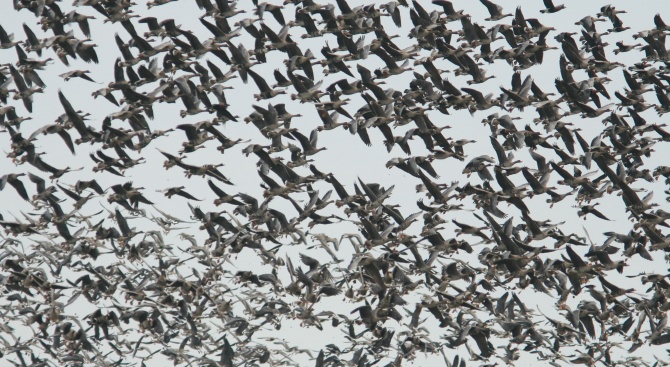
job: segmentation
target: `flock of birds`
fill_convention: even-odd
[[[28,212],[3,205],[0,226],[4,229],[0,257],[0,364],[20,366],[148,366],[168,360],[179,366],[396,366],[439,362],[451,367],[507,365],[519,360],[552,365],[661,366],[657,346],[668,343],[669,275],[648,270],[666,259],[670,213],[642,187],[659,179],[670,185],[670,166],[648,166],[655,156],[667,154],[670,134],[658,120],[670,110],[670,57],[664,43],[670,28],[657,14],[650,29],[631,32],[621,19],[625,11],[609,5],[577,21],[580,33],[562,32],[544,24],[566,7],[545,0],[542,14],[529,15],[480,0],[484,18],[457,10],[450,1],[395,1],[351,7],[346,1],[285,0],[283,4],[193,0],[193,11],[211,36],[205,40],[174,20],[139,16],[145,7],[126,0],[75,0],[72,5],[54,0],[14,0],[15,11],[33,13],[39,22],[14,31],[0,27],[0,137],[7,157],[0,181],[0,202],[25,201],[32,206]],[[328,135],[343,129],[358,137],[338,144],[338,150],[362,142],[401,155],[385,164],[392,174],[407,176],[416,183],[416,209],[391,203],[395,197],[415,197],[413,192],[397,192],[389,182],[342,182],[317,162]],[[60,76],[65,82],[98,83],[103,76],[73,66],[99,62],[103,56],[114,60],[112,79],[90,97],[102,97],[117,110],[100,121],[94,111],[85,112],[88,96],[47,88],[42,78],[54,62],[73,67]],[[596,206],[605,200],[630,216],[628,225],[605,232],[605,243],[592,243],[588,232],[575,233],[562,223],[530,208],[571,201],[571,217],[606,222],[614,215]],[[205,181],[210,191],[195,191],[188,186],[165,187],[161,179],[149,190],[132,184],[146,166],[161,164],[167,170],[182,170],[190,182]],[[490,137],[451,138],[443,122],[465,110],[490,129]],[[245,163],[256,164],[263,197],[233,183],[234,170]],[[494,77],[485,71],[493,66],[512,69],[512,84],[489,94],[482,84]],[[62,104],[54,122],[26,121],[49,95]],[[544,63],[558,66],[555,86],[538,86],[530,74]],[[259,89],[252,106],[239,105],[232,84],[240,82]],[[117,27],[116,45],[93,44],[100,21]],[[78,171],[52,158],[55,152],[79,158],[88,150],[87,167]],[[178,116],[159,124],[152,119],[170,104],[184,105]],[[244,122],[258,128],[254,142],[234,136]],[[467,144],[490,140],[490,154],[474,156]],[[163,200],[180,200],[189,213],[167,211]],[[161,140],[185,134],[180,147],[158,147]],[[305,111],[316,112],[322,123],[308,131]],[[607,84],[611,75],[623,75],[626,85],[617,91]],[[152,0],[146,7],[170,7],[173,0]],[[158,148],[165,161],[155,162],[145,151]],[[551,310],[534,306],[538,297],[550,299]],[[463,173],[448,173],[439,166],[448,161]],[[291,332],[317,339],[289,342]],[[55,133],[63,144],[41,143]],[[203,148],[208,164],[193,158]],[[250,158],[229,160],[233,150]],[[634,64],[618,62],[624,56],[638,58]],[[305,43],[322,47],[318,53],[304,47]],[[524,163],[513,154],[532,157]],[[267,63],[278,56],[284,64]],[[629,263],[650,264],[646,270]]]

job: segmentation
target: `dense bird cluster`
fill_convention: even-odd
[[[524,364],[632,366],[666,365],[654,347],[670,342],[667,326],[670,286],[662,267],[670,244],[667,228],[670,214],[652,199],[651,184],[670,183],[670,166],[653,164],[669,153],[670,132],[654,120],[670,111],[670,57],[664,43],[670,28],[657,14],[650,29],[634,31],[623,25],[622,10],[609,5],[577,21],[580,33],[564,32],[542,24],[566,7],[544,0],[545,9],[531,18],[486,0],[477,5],[489,16],[469,15],[447,0],[374,2],[353,7],[345,1],[286,0],[282,3],[185,0],[197,20],[198,34],[175,20],[140,16],[145,6],[125,0],[14,0],[14,10],[33,13],[38,22],[13,30],[0,27],[0,141],[6,154],[0,179],[2,241],[0,259],[0,364],[20,366],[149,366],[168,360],[179,366],[399,366],[413,363],[446,366]],[[399,192],[389,180],[342,182],[317,161],[324,150],[361,144],[400,154],[385,166],[415,183],[417,192]],[[616,213],[599,209],[602,202],[625,213],[629,220],[607,228],[604,243],[592,243],[588,232],[578,232],[560,220],[610,221]],[[91,96],[44,85],[43,76],[57,62],[69,67],[60,77],[67,83],[102,84]],[[167,187],[167,180],[154,180],[152,188],[139,187],[131,181],[161,163],[168,173],[181,170],[192,185]],[[450,137],[451,118],[465,113],[490,128],[490,136]],[[235,170],[255,163],[263,197],[235,184]],[[531,75],[543,62],[557,72],[554,86],[539,86]],[[511,71],[511,85],[486,90],[493,66]],[[45,111],[56,121],[29,121],[48,97],[58,101],[62,109]],[[113,58],[112,80],[76,67],[102,62]],[[115,26],[114,44],[94,44],[100,23]],[[239,104],[240,83],[257,89],[254,105]],[[100,96],[115,110],[102,119],[91,105]],[[548,221],[547,207],[567,203],[568,211]],[[246,123],[258,129],[250,140],[235,133]],[[484,141],[490,153],[477,156],[468,144]],[[327,144],[338,131],[349,131],[350,141]],[[152,0],[147,7],[169,8],[174,0]],[[416,201],[416,208],[391,203],[397,197]],[[626,82],[616,91],[608,83],[615,74]],[[307,115],[323,122],[309,132]],[[182,145],[160,145],[161,140],[177,137]],[[175,200],[191,212],[169,210]],[[164,111],[172,111],[167,122],[153,118]],[[165,161],[156,161],[147,151],[158,150]],[[442,169],[444,161],[463,174]]]

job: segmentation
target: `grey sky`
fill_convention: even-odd
[[[187,179],[178,167],[167,171],[161,166],[164,159],[157,149],[176,154],[185,138],[184,132],[177,130],[157,140],[140,152],[128,152],[133,158],[143,156],[148,162],[127,170],[124,178],[92,172],[93,163],[87,155],[100,147],[83,144],[76,147],[77,154],[72,156],[57,135],[39,136],[36,144],[45,161],[58,168],[84,168],[60,178],[60,184],[73,184],[79,179],[97,179],[105,189],[113,184],[131,181],[165,212],[186,220],[191,214],[185,199],[176,196],[169,200],[159,191],[172,186],[186,186],[189,193],[204,201],[197,203],[205,211],[215,211],[212,194],[205,180],[198,177]],[[82,7],[77,11],[97,17],[92,22],[92,37],[100,61],[97,65],[71,59],[69,68],[57,60],[39,73],[47,86],[43,94],[35,94],[33,114],[28,113],[19,101],[11,101],[19,115],[33,118],[20,126],[24,137],[64,112],[56,94],[61,90],[76,109],[91,113],[86,123],[100,131],[104,117],[120,109],[102,98],[92,99],[91,93],[113,80],[113,62],[120,54],[113,40],[116,32],[126,41],[130,38],[120,24],[102,23],[102,16],[90,7]],[[414,189],[420,181],[396,168],[387,169],[384,164],[393,157],[407,157],[396,145],[388,154],[380,132],[371,128],[371,148],[344,129],[320,132],[318,144],[328,149],[312,157],[319,170],[333,173],[351,194],[356,179],[396,187],[387,204],[398,204],[403,216],[418,212],[416,200],[429,201]],[[249,140],[249,144],[270,144],[253,125],[244,123],[244,118],[252,112],[252,103],[265,108],[269,104],[286,103],[288,112],[304,115],[293,120],[292,126],[306,135],[322,124],[313,105],[290,100],[291,86],[287,94],[258,102],[251,97],[259,91],[251,79],[247,85],[236,77],[224,85],[232,87],[225,92],[231,114],[239,116],[238,122],[229,122],[218,128],[228,137]],[[452,159],[434,161],[433,165],[441,176],[436,182],[482,183],[476,174],[467,179],[461,172],[466,162],[479,155],[496,156],[489,141],[490,129],[480,121],[493,112],[506,113],[496,108],[473,113],[451,110],[448,116],[434,110],[427,113],[438,127],[451,126],[442,133],[454,139],[472,139],[478,141],[465,147],[465,162]],[[578,217],[574,199],[569,198],[549,209],[545,195],[526,201],[535,220],[566,221],[561,230],[585,237],[584,225],[595,244],[603,244],[606,231],[626,233],[633,228],[620,198],[614,195],[598,200],[599,208],[612,220],[607,222],[591,216],[584,220]],[[216,150],[217,142],[209,142],[206,147],[187,156],[185,163],[224,163],[221,171],[236,185],[221,187],[232,193],[243,192],[262,199],[255,155],[245,156],[240,152],[246,144],[241,144],[221,154]],[[608,59],[630,65],[644,56],[638,50],[616,56],[611,52],[619,39],[628,44],[645,41],[631,39],[634,33],[654,27],[652,18],[657,12],[670,21],[670,1],[610,1],[613,5],[628,12],[619,16],[630,30],[604,36]],[[522,4],[525,18],[537,18],[544,24],[566,32],[579,32],[582,27],[573,24],[586,15],[595,15],[604,2],[563,0],[567,9],[555,14],[540,14],[542,1],[498,1],[505,11],[513,13],[517,5]],[[253,337],[271,336],[285,338],[291,344],[311,349],[315,356],[326,343],[342,343],[342,324],[337,328],[326,326],[324,332],[299,326],[299,320],[284,320],[280,332],[262,331]],[[138,15],[174,19],[183,29],[190,30],[202,40],[212,35],[196,20],[203,12],[191,1],[181,1],[149,9],[142,4],[132,7]],[[552,31],[547,39],[549,44],[560,49],[545,52],[543,64],[521,71],[523,78],[530,75],[543,91],[556,93],[554,79],[560,76],[558,66],[561,46],[553,38],[559,31]],[[180,118],[181,100],[172,105],[162,104],[154,107],[155,119],[149,123],[152,130],[166,130],[183,123],[193,123],[214,117],[204,114]],[[9,1],[0,3],[0,25],[19,40],[25,38],[21,24],[26,23],[41,37],[46,37],[28,11],[15,12]],[[637,257],[630,258],[624,275],[608,274],[608,279],[627,284],[640,284],[625,277],[645,272],[666,273],[666,261],[658,250],[652,263]],[[505,61],[497,60],[482,67],[495,78],[473,87],[485,93],[500,94],[499,86],[509,87],[513,70]],[[24,201],[9,187],[0,192],[0,212],[6,220],[41,211]],[[529,289],[515,290],[524,302],[554,318],[563,317],[555,308],[555,299]],[[473,216],[474,203],[468,198],[462,202],[467,210],[444,214],[443,237],[449,238],[455,235],[451,219],[480,226],[484,224]],[[270,272],[271,266],[260,263],[254,253],[242,253],[224,265],[228,271],[249,270],[259,273]],[[387,16],[382,19],[387,34],[400,36],[392,40],[400,47],[409,47],[415,40],[406,38],[411,26],[407,8],[402,8],[403,27],[398,30]],[[278,254],[299,263],[298,253],[306,253],[325,263],[331,259],[323,249],[293,246],[286,237]],[[603,129],[602,118],[584,119],[575,114],[562,120],[573,124],[589,142]],[[326,40],[332,47],[338,43],[332,35],[314,39],[300,39],[303,29],[293,27],[290,32],[303,51],[310,49],[321,60],[320,50]],[[473,16],[473,20],[486,28],[499,22],[483,21],[489,15],[479,1],[454,1],[454,6]],[[315,311],[331,311],[355,318],[348,313],[361,304],[335,297],[315,305]],[[284,53],[268,52],[268,63],[254,66],[253,70],[264,76],[273,85],[272,71],[277,68],[285,74]],[[315,227],[310,233],[324,233],[338,239],[345,233],[359,233],[358,226],[349,220],[338,224]],[[637,179],[634,188],[657,193],[652,201],[670,212],[663,191],[668,188],[661,180],[651,183]],[[177,237],[181,232],[192,234],[201,241],[205,238],[195,223],[182,230],[172,230],[165,240],[176,248],[187,248],[189,243]],[[644,160],[646,169],[667,163],[670,152],[666,144],[658,143],[652,158]],[[538,115],[532,106],[522,113],[517,110],[509,114],[522,119],[516,123],[518,128],[530,123],[535,131],[545,131],[531,122]],[[57,76],[71,69],[87,69],[98,85],[77,78],[66,82]],[[384,87],[402,91],[408,88],[412,72],[384,80]],[[16,166],[4,156],[0,161],[0,174],[38,171],[29,165]],[[612,80],[606,87],[610,93],[625,88],[621,68],[607,74]],[[101,197],[86,205],[81,214],[89,215],[113,206]],[[371,55],[368,59],[348,63],[355,77],[357,63],[371,70],[383,66],[378,57]],[[345,75],[323,75],[321,66],[315,65],[315,81],[323,80],[323,89]],[[344,262],[339,265],[346,269],[354,251],[347,241],[342,241],[338,255]],[[649,354],[663,356],[665,348],[645,345],[635,353],[653,362]],[[279,197],[270,204],[290,216],[296,216],[295,208]],[[91,306],[79,299],[70,309],[80,318],[91,312]],[[412,156],[424,156],[430,153],[418,137],[411,142]],[[640,114],[650,123],[667,123],[667,116],[659,117],[653,108]],[[415,365],[444,363],[441,356],[420,354]],[[468,76],[456,76],[451,72],[443,75],[458,88],[467,87]],[[237,5],[248,13],[235,16],[230,22],[253,16],[251,1],[243,0]],[[480,244],[472,255],[460,253],[454,256],[480,267],[476,255],[485,246]],[[352,116],[365,102],[358,96],[353,96],[345,108]],[[13,49],[0,50],[0,63],[15,63],[17,58]],[[532,168],[535,164],[525,148],[515,152],[516,158]],[[429,340],[444,343],[445,331],[430,326]],[[424,288],[408,297],[410,312],[428,290]],[[131,227],[155,229],[156,225],[145,219],[132,219]],[[504,203],[500,208],[515,218],[515,224],[523,222],[517,209]],[[253,40],[245,31],[232,42],[251,46]],[[456,68],[446,60],[435,61],[437,68],[452,71]],[[322,195],[333,188],[324,181],[313,185]],[[385,326],[399,333],[408,328],[390,320]],[[535,363],[536,355],[523,355],[516,365]],[[210,59],[225,72],[230,68],[209,54],[199,62]],[[267,13],[266,24],[276,31],[281,26]],[[0,134],[0,143],[9,153],[9,134]],[[277,269],[284,284],[290,282],[286,267]],[[315,363],[302,354],[294,358],[303,366]],[[454,351],[444,348],[450,359],[455,353],[468,356],[463,346]],[[421,225],[416,223],[405,233],[420,236]],[[156,266],[157,259],[151,258],[132,267]],[[101,264],[116,262],[114,255],[106,255],[97,260]],[[575,309],[584,294],[569,299],[568,304]],[[287,4],[284,14],[287,20],[293,17],[294,7]],[[190,267],[203,268],[189,263],[181,269],[184,276],[190,276]],[[414,124],[393,129],[395,135],[401,135]],[[301,192],[294,198],[304,205],[309,197]],[[76,25],[68,25],[78,38],[85,38]],[[576,71],[573,75],[578,80],[589,78],[584,71]],[[612,25],[608,21],[596,25],[602,33]],[[540,151],[547,159],[559,160],[547,149]],[[510,179],[517,185],[526,183],[520,174]],[[652,91],[644,96],[651,103],[657,103],[656,97]],[[532,244],[552,247],[554,242],[550,239]],[[65,13],[73,9],[68,0],[60,6]],[[345,215],[331,207],[321,214]],[[438,9],[427,1],[420,1],[428,11]],[[560,250],[545,256],[556,258],[567,255]],[[134,21],[135,27],[141,35],[147,27]],[[29,194],[34,193],[34,185],[24,178]],[[154,83],[137,89],[148,92],[156,87]],[[128,124],[115,120],[112,126],[128,128]],[[302,175],[310,174],[306,166],[296,169]],[[544,325],[545,319],[538,313],[533,319]],[[42,58],[54,56],[52,50],[45,50]],[[460,23],[448,24],[449,29],[460,29]],[[375,37],[372,33],[364,36],[367,44]],[[505,40],[498,40],[492,48],[505,45]],[[418,65],[414,70],[422,75],[426,70]],[[457,281],[457,287],[467,287],[467,281]],[[108,213],[103,211],[93,222],[106,217]],[[350,0],[352,8],[365,2]],[[422,49],[417,60],[430,54]],[[466,240],[476,244],[477,238],[466,236]],[[277,155],[289,159],[288,150]],[[28,248],[29,238],[19,238]],[[212,331],[215,340],[223,331]],[[498,21],[509,25],[511,17]],[[218,207],[232,213],[233,207]],[[24,327],[25,339],[32,333]],[[339,116],[339,122],[347,121],[346,116]],[[504,345],[499,340],[493,343],[496,347]],[[153,208],[147,207],[148,212],[157,215]],[[383,251],[371,250],[377,257]],[[628,354],[622,350],[619,357],[624,358]],[[387,357],[396,358],[395,350]],[[241,303],[234,306],[241,313]]]

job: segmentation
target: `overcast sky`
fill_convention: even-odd
[[[71,59],[69,67],[62,64],[50,49],[41,56],[56,58],[45,70],[38,72],[47,86],[43,93],[34,95],[33,113],[29,113],[19,101],[11,101],[19,115],[33,118],[20,126],[24,137],[45,124],[50,124],[64,112],[57,95],[60,89],[75,108],[91,114],[86,123],[100,131],[104,117],[120,109],[102,98],[93,99],[90,94],[113,80],[113,61],[121,55],[114,42],[116,32],[127,42],[130,37],[120,24],[103,23],[101,14],[89,7],[80,7],[78,12],[97,17],[91,21],[92,37],[100,61],[97,65]],[[100,147],[87,145],[76,146],[77,155],[72,155],[57,135],[40,136],[35,144],[46,162],[58,168],[70,167],[83,170],[67,174],[58,181],[62,184],[74,184],[77,180],[95,178],[105,188],[113,184],[131,181],[164,211],[186,220],[190,215],[186,199],[177,197],[167,200],[159,190],[184,185],[187,191],[203,201],[198,204],[206,211],[215,210],[206,180],[198,177],[187,179],[178,167],[167,171],[161,166],[164,159],[157,149],[176,154],[186,138],[182,131],[177,130],[155,141],[141,153],[129,152],[132,157],[144,157],[148,162],[127,170],[124,178],[92,172],[93,163],[88,155]],[[415,193],[415,187],[420,181],[396,168],[387,169],[384,164],[393,157],[407,157],[397,145],[389,154],[378,129],[370,131],[372,146],[368,147],[360,139],[342,128],[320,133],[318,144],[328,149],[311,157],[320,171],[333,173],[351,194],[356,179],[396,188],[387,203],[397,204],[405,217],[418,211],[416,201],[425,197],[423,193]],[[580,32],[581,26],[573,24],[585,16],[596,14],[603,2],[563,0],[567,9],[555,14],[541,14],[542,1],[499,1],[505,11],[511,13],[522,3],[525,18],[537,18],[544,24],[558,29],[549,33],[548,44],[559,48],[545,52],[544,64],[520,71],[523,77],[530,75],[543,91],[557,93],[553,80],[559,76],[558,59],[561,54],[560,44],[552,38],[560,32]],[[258,102],[252,98],[259,90],[250,78],[248,85],[236,77],[225,84],[232,88],[225,91],[232,115],[239,116],[238,122],[228,122],[219,129],[229,138],[250,140],[248,144],[270,144],[252,124],[245,124],[244,118],[253,111],[252,103],[265,108],[269,104],[286,103],[288,112],[304,115],[293,120],[292,126],[306,135],[322,124],[312,104],[301,104],[289,98],[294,88],[288,88],[288,94]],[[489,141],[490,129],[480,121],[493,112],[506,113],[495,108],[473,113],[450,110],[450,116],[433,110],[426,112],[438,127],[451,126],[442,133],[454,139],[472,139],[477,141],[465,147],[465,162],[454,159],[437,160],[432,164],[441,176],[436,182],[482,183],[476,174],[468,178],[461,173],[466,162],[479,155],[496,156]],[[626,233],[634,227],[619,196],[609,196],[599,201],[599,207],[612,221],[606,221],[590,216],[585,220],[578,217],[574,199],[569,198],[550,209],[543,196],[526,201],[534,219],[565,223],[560,229],[585,237],[584,226],[595,244],[604,243],[606,230]],[[245,156],[240,152],[247,144],[241,144],[221,154],[216,150],[217,142],[213,141],[183,160],[191,164],[224,163],[220,170],[236,185],[223,188],[232,193],[243,192],[258,198],[262,196],[255,155]],[[631,37],[638,31],[654,28],[653,17],[657,12],[670,21],[670,1],[611,1],[613,5],[628,12],[619,16],[630,30],[604,36],[608,59],[630,65],[644,56],[637,50],[618,55],[612,53],[615,42],[638,43]],[[147,10],[140,0],[133,10],[142,17],[171,18],[203,40],[212,35],[197,21],[203,13],[193,1],[181,1]],[[323,332],[299,326],[297,322],[286,322],[279,336],[317,352],[326,344],[343,337],[340,329],[329,327]],[[41,38],[52,36],[41,31],[33,14],[27,11],[14,12],[9,1],[0,2],[0,25],[17,39],[25,38],[21,25],[27,23]],[[172,105],[160,104],[154,108],[155,117],[149,126],[154,130],[166,130],[183,123],[193,123],[214,117],[203,114],[180,118],[181,100]],[[500,85],[509,89],[513,70],[504,60],[482,66],[494,78],[473,87],[485,93],[500,94]],[[7,221],[14,216],[23,221],[22,213],[41,213],[23,200],[9,187],[0,192],[0,212]],[[637,257],[630,258],[624,275],[608,275],[608,279],[629,282],[625,276],[646,272],[665,273],[667,264],[661,253],[654,253],[655,261],[649,262]],[[381,19],[386,31],[399,47],[410,47],[416,40],[407,38],[411,25],[407,8],[402,8],[403,26],[399,30],[387,16]],[[528,288],[517,292],[524,301],[554,318],[558,314],[553,299]],[[337,43],[333,35],[312,39],[300,39],[304,29],[292,27],[290,34],[304,52],[309,49],[321,60],[320,50],[326,40],[333,48]],[[602,118],[584,119],[576,115],[562,119],[574,125],[589,143],[603,128]],[[454,1],[455,7],[471,15],[473,21],[487,28],[497,23],[483,20],[489,15],[478,1]],[[272,71],[279,69],[285,75],[284,54],[276,51],[268,53],[268,63],[252,67],[273,85]],[[453,219],[479,226],[483,225],[469,210],[446,213],[442,232],[445,238],[454,236]],[[650,183],[638,179],[634,188],[657,193],[652,201],[669,212],[662,181]],[[316,227],[310,231],[338,238],[345,233],[358,233],[357,225],[346,221],[335,225]],[[229,271],[246,270],[269,272],[270,266],[259,264],[255,255],[241,254]],[[296,259],[300,251],[326,262],[330,259],[324,250],[285,245],[278,254]],[[319,303],[315,308],[348,315],[357,305],[336,297],[334,301]],[[0,174],[30,172],[48,177],[29,165],[15,166],[10,159],[2,157],[0,161]],[[652,158],[644,160],[648,169],[667,163],[670,152],[666,144],[657,144]],[[177,237],[182,231],[204,239],[197,229],[200,224],[190,224],[187,229],[172,232],[167,237],[176,247],[185,248],[189,244]],[[517,110],[509,114],[522,119],[516,123],[519,129],[529,123],[537,131],[544,130],[531,122],[538,115],[533,107],[521,113]],[[384,87],[402,91],[408,88],[413,73],[387,79]],[[85,69],[97,84],[76,78],[66,82],[57,75],[73,69]],[[625,87],[620,68],[606,75],[613,80],[606,86],[610,94]],[[348,63],[357,78],[356,63],[373,70],[384,65],[376,55],[367,59]],[[354,80],[341,74],[324,76],[321,66],[315,65],[315,81],[323,80],[323,88],[343,77]],[[84,207],[82,214],[91,215],[104,207],[115,210],[103,197]],[[284,211],[289,218],[298,214],[284,199],[275,199],[271,206]],[[653,108],[640,114],[650,123],[667,123],[667,117],[659,117]],[[18,57],[12,49],[0,50],[0,64],[15,63]],[[413,157],[429,154],[420,139],[415,138],[411,145]],[[237,5],[248,12],[234,17],[231,22],[254,16],[250,0]],[[643,346],[636,355],[665,355],[664,348]],[[358,96],[352,96],[346,110],[353,115],[365,102]],[[470,77],[444,74],[458,88],[465,87]],[[253,41],[245,31],[233,41],[252,49]],[[535,167],[525,148],[514,153],[525,165]],[[346,267],[353,249],[343,242],[339,251]],[[90,312],[90,306],[80,302],[71,311],[81,317]],[[515,217],[515,223],[522,223],[518,210],[503,203],[501,209]],[[230,68],[211,55],[198,61],[203,65],[209,59],[226,72]],[[439,69],[453,71],[455,67],[445,59],[434,62]],[[470,256],[458,253],[458,257],[478,266],[476,255],[481,246]],[[444,342],[442,330],[431,329],[430,340]],[[267,13],[265,23],[277,32],[281,26]],[[9,134],[0,134],[0,145],[9,153]],[[322,195],[333,188],[324,181],[315,185]],[[427,355],[427,364],[443,363],[441,355]],[[293,18],[294,6],[288,5],[284,11],[287,21]],[[422,226],[416,223],[406,233],[418,236]],[[400,331],[407,328],[391,320],[386,326]],[[131,220],[131,226],[152,225],[148,220]],[[612,26],[609,21],[596,24],[603,33]],[[584,71],[576,71],[573,75],[577,81],[588,78]],[[133,18],[136,30],[141,34],[148,29]],[[79,39],[85,38],[76,25],[68,25]],[[394,135],[401,135],[414,124],[394,129]],[[526,183],[520,174],[511,179],[517,186]],[[518,365],[532,362],[535,355],[523,356]],[[411,295],[409,311],[423,294]],[[549,159],[558,160],[557,156],[545,149],[540,152]],[[73,9],[68,0],[60,5],[64,13]],[[23,178],[30,195],[34,194],[34,185]],[[650,103],[657,103],[656,96],[652,92],[645,95]],[[157,87],[154,83],[137,89],[148,92]],[[446,351],[447,355],[468,353],[462,346],[458,351]],[[116,262],[115,257],[109,255],[101,258],[101,262]],[[294,197],[306,204],[308,195],[301,193]],[[421,1],[426,10],[439,9],[426,1]],[[466,209],[475,209],[469,198],[463,201]],[[113,126],[127,128],[127,123],[115,120]],[[551,239],[533,245],[554,246]],[[289,281],[284,267],[280,272],[283,282]],[[581,298],[570,298],[569,304],[574,308]],[[310,174],[306,166],[296,170],[303,175]],[[547,257],[560,257],[565,251],[556,251]],[[375,37],[371,32],[364,38],[367,44]],[[451,29],[461,29],[458,22],[447,25]],[[492,48],[506,45],[504,40],[498,40]],[[350,0],[352,8],[365,2]],[[323,213],[344,214],[331,208]],[[288,150],[277,155],[290,159]],[[423,74],[426,69],[417,65],[416,72]],[[499,21],[510,25],[512,17]],[[478,239],[467,237],[468,242],[476,243]],[[347,121],[346,116],[339,116],[339,122]],[[422,49],[419,58],[429,53]]]

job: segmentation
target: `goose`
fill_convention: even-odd
[[[241,44],[237,46],[233,45],[230,41],[227,41],[228,48],[231,52],[232,56],[232,61],[234,61],[235,68],[239,72],[240,76],[244,83],[247,83],[248,77],[247,69],[248,70],[254,65],[258,62],[251,62],[249,57],[249,53],[243,45]]]
[[[503,10],[502,6],[496,4],[488,0],[479,0],[487,9],[491,17],[485,18],[485,20],[490,21],[496,21],[514,15],[510,13],[503,14]]]
[[[468,14],[464,14],[463,10],[456,11],[451,1],[443,0],[433,0],[432,3],[442,7],[444,15],[446,15],[447,21],[457,21],[461,19],[469,16]]]
[[[265,99],[270,99],[280,94],[286,94],[286,90],[271,89],[265,79],[255,72],[250,69],[247,72],[252,78],[261,92],[258,94],[254,94],[254,98],[258,101]]]
[[[43,93],[43,87],[39,86],[28,87],[20,73],[14,67],[10,65],[9,67],[13,82],[18,89],[19,90],[7,90],[15,93],[12,97],[13,100],[22,100],[25,107],[28,112],[32,112],[33,98],[33,94],[38,93]]]
[[[291,132],[291,135],[297,139],[300,143],[302,147],[304,156],[310,156],[327,149],[326,147],[316,148],[318,137],[318,130],[316,129],[310,133],[309,139],[305,136],[296,130]]]
[[[92,78],[87,75],[91,72],[87,70],[72,70],[65,73],[58,75],[61,77],[66,81],[68,81],[72,78],[80,78],[91,82],[96,83]]]
[[[7,34],[7,33],[1,25],[0,27],[0,49],[7,49],[15,47],[16,45],[20,45],[24,44],[24,41],[13,41],[15,35],[11,34]]]
[[[264,2],[257,5],[255,13],[262,22],[263,20],[263,16],[266,11],[272,14],[272,15],[279,24],[283,26],[287,24],[284,17],[282,11],[285,7],[281,5],[275,5]]]
[[[91,20],[96,19],[94,16],[88,16],[77,12],[73,10],[65,15],[61,20],[61,24],[77,23],[82,32],[85,36],[90,38],[91,36],[90,27],[88,21],[90,18]]]
[[[541,9],[540,12],[544,14],[549,13],[555,13],[566,8],[564,4],[556,5],[554,5],[552,0],[543,0],[544,5],[546,9]]]
[[[14,188],[21,198],[27,201],[30,201],[27,191],[22,181],[19,180],[19,177],[27,175],[24,173],[20,173],[18,174],[6,174],[0,177],[0,192],[7,185],[5,184],[10,184]]]
[[[264,172],[259,171],[258,173],[261,178],[267,186],[263,194],[265,198],[276,196],[284,196],[292,192],[296,192],[300,190],[295,184],[290,182],[285,185],[287,186],[281,186],[272,179],[263,173]]]
[[[192,48],[192,49],[189,53],[190,56],[194,56],[196,59],[202,58],[206,54],[213,51],[220,50],[220,47],[214,42],[209,41],[209,40],[202,43],[200,41],[195,35],[188,31],[179,30],[179,33],[185,37],[188,41]]]
[[[311,85],[308,78],[302,79],[298,78],[293,72],[287,72],[288,76],[297,92],[299,92],[295,94],[291,94],[291,99],[294,100],[299,99],[301,103],[305,103],[310,101],[314,101],[319,102],[319,98],[326,93],[320,90],[323,81],[319,81],[318,83]]]

